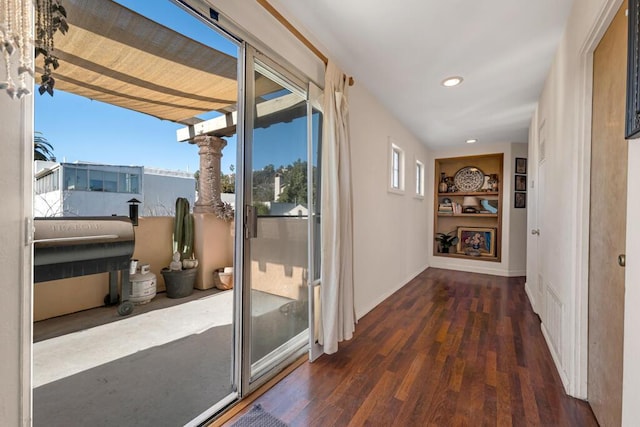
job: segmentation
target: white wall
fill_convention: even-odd
[[[527,269],[527,211],[531,204],[529,186],[530,188],[529,175],[529,167],[527,164],[527,209],[518,208],[514,208],[515,164],[515,158],[528,158],[528,144],[520,143],[511,143],[511,156],[510,160],[511,175],[505,175],[505,179],[510,180],[511,191],[505,195],[508,199],[509,204],[504,206],[510,211],[510,223],[509,228],[504,230],[508,233],[509,245],[508,276],[525,276]]]
[[[412,135],[375,99],[367,89],[357,84],[350,89],[349,100],[351,127],[354,217],[354,269],[356,316],[361,317],[427,267],[429,249],[432,245],[427,236],[431,224],[428,220],[429,201],[433,196],[428,194],[423,198],[415,198],[415,164],[417,159],[425,165],[425,188],[429,190],[426,178],[434,172],[429,162],[427,149]],[[402,195],[389,192],[388,176],[389,160],[389,136],[405,153],[405,191]]]
[[[193,2],[204,1],[213,5],[214,9],[233,21],[246,35],[247,41],[257,47],[261,43],[264,48],[260,50],[267,54],[272,52],[279,55],[322,87],[324,86],[324,64],[312,52],[296,39],[261,6],[256,2],[252,1],[222,0],[188,0]],[[286,17],[286,10],[275,0],[270,3]],[[322,50],[322,46],[313,39],[314,44]],[[297,26],[300,31],[305,32],[301,27]],[[305,34],[308,38],[312,39],[311,35]]]
[[[640,405],[638,405],[638,397],[640,393],[640,363],[638,363],[638,355],[640,355],[640,318],[640,288],[639,284],[640,270],[640,264],[634,261],[640,259],[640,224],[637,220],[640,209],[640,187],[636,184],[640,182],[640,140],[629,141],[628,161],[627,222],[626,257],[627,261],[625,276],[626,285],[624,329],[623,388],[623,425],[628,426],[636,425],[640,419]]]
[[[126,202],[132,198],[140,198],[141,194],[131,193],[99,192],[95,191],[63,191],[62,194],[64,209],[64,216],[109,216],[114,215],[125,216],[129,216],[129,204]]]
[[[541,316],[543,331],[568,393],[580,398],[586,398],[587,368],[587,311],[589,178],[590,144],[592,53],[622,0],[582,0],[575,3],[539,100],[537,113],[531,123],[529,158],[538,159],[537,131],[544,124],[545,155],[543,175],[533,177],[537,182],[544,181],[545,192],[540,192],[540,208],[537,213],[537,222],[542,223],[541,235],[538,240],[540,257],[536,260],[542,275],[538,297],[532,300]],[[640,379],[631,380],[625,363],[625,379],[624,410],[626,415],[634,414],[636,422],[640,415],[638,405],[630,407],[640,391]],[[632,242],[640,233],[631,223],[635,211],[630,211],[627,242]],[[640,166],[640,158],[629,156],[629,174]],[[639,336],[626,328],[625,349],[632,345],[630,340]],[[527,283],[529,290],[535,288],[538,279],[532,272]],[[637,196],[629,190],[630,204],[638,206]],[[637,295],[630,293],[626,298],[635,297],[631,307],[638,307]],[[538,239],[529,235],[530,247],[536,246],[531,239]],[[634,278],[627,281],[627,289],[632,286]],[[538,226],[532,217],[531,228]],[[536,186],[530,196],[538,194]],[[634,269],[628,267],[627,274]],[[634,182],[630,176],[630,186]]]
[[[527,157],[527,144],[517,143],[497,143],[493,144],[467,144],[449,149],[431,152],[428,162],[428,171],[426,189],[430,192],[426,200],[428,207],[427,220],[429,225],[427,237],[428,242],[429,265],[433,267],[505,276],[524,276],[526,272],[526,209],[513,209],[513,193],[515,157]],[[503,153],[504,157],[502,182],[503,202],[501,262],[491,262],[468,259],[438,257],[433,255],[433,225],[434,200],[433,193],[435,177],[433,171],[435,159],[442,158],[488,154]]]
[[[30,364],[31,332],[31,250],[26,237],[26,220],[31,217],[32,204],[31,200],[33,168],[32,97],[22,101],[12,100],[4,92],[0,90],[0,110],[3,154],[0,158],[0,184],[3,207],[0,219],[0,233],[2,240],[0,247],[0,270],[3,276],[0,284],[0,362],[0,424],[10,426],[30,426],[30,409],[31,395],[30,382],[31,368]]]
[[[56,190],[45,193],[37,194],[34,197],[34,216],[39,217],[45,217],[62,216],[64,212],[63,199],[63,190]]]
[[[189,202],[192,208],[195,203],[195,178],[187,178],[145,173],[143,180],[143,198],[140,213],[141,216],[154,216],[173,215],[175,212],[175,202],[177,197],[185,197]]]

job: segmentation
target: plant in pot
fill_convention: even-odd
[[[450,247],[457,244],[459,239],[455,234],[451,234],[456,232],[455,230],[448,233],[436,233],[435,240],[439,243],[440,247],[440,253],[449,253]]]
[[[165,282],[167,297],[172,298],[182,298],[188,296],[193,292],[197,271],[198,262],[194,257],[193,251],[194,235],[194,219],[190,211],[189,203],[187,199],[181,197],[176,199],[176,206],[174,223],[173,242],[173,260],[168,267],[163,268],[161,271]]]

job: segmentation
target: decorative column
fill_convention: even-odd
[[[198,197],[194,207],[194,213],[217,213],[217,207],[222,204],[220,197],[220,185],[222,149],[226,146],[227,141],[219,137],[208,135],[195,136],[189,143],[198,144],[200,160],[199,187]]]
[[[194,206],[194,252],[198,260],[198,269],[195,287],[199,289],[209,289],[215,286],[214,279],[214,272],[222,268],[233,265],[233,239],[229,234],[230,222],[234,217],[234,211],[230,204],[222,202],[220,195],[221,165],[222,150],[228,142],[220,137],[209,135],[199,135],[188,142],[192,144],[197,144],[199,148],[200,166],[198,184],[199,190],[197,199]]]

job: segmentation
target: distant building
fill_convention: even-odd
[[[91,216],[128,215],[128,201],[133,198],[142,201],[139,210],[141,216],[161,216],[174,215],[176,197],[186,197],[193,207],[195,199],[195,180],[192,173],[148,168],[141,166],[108,165],[83,162],[65,163],[36,161],[34,209],[35,216]]]
[[[229,203],[235,210],[235,193],[222,193],[220,194],[221,200],[222,202]]]
[[[308,208],[300,204],[279,202],[266,202],[269,209],[269,216],[299,216],[304,217],[308,216]]]
[[[142,216],[161,216],[174,215],[175,211],[175,201],[177,197],[186,197],[193,209],[196,198],[196,183],[193,172],[173,171],[161,169],[144,167],[143,180],[143,199],[138,199],[143,201],[140,211]]]

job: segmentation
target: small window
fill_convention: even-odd
[[[59,170],[55,170],[37,179],[35,185],[35,190],[36,194],[41,194],[59,190]]]
[[[390,140],[390,174],[389,189],[391,192],[402,193],[404,192],[404,153],[401,148]]]
[[[75,190],[87,190],[89,189],[88,184],[88,170],[86,169],[80,169],[79,167],[76,171],[76,179]]]
[[[139,174],[135,173],[119,172],[119,182],[118,193],[139,193]]]
[[[75,190],[76,184],[76,170],[75,168],[67,166],[63,168],[63,189],[68,190]]]
[[[92,191],[100,191],[100,192],[104,191],[104,172],[97,170],[89,170],[89,190]]]
[[[105,171],[104,176],[103,191],[108,192],[118,192],[118,174],[117,172],[113,172]]]
[[[416,169],[415,167],[416,174],[415,193],[417,197],[424,197],[424,164],[416,159]]]

